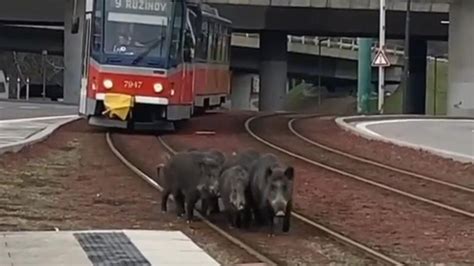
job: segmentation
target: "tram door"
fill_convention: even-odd
[[[81,115],[85,115],[87,111],[87,91],[89,71],[90,51],[91,36],[91,32],[92,22],[91,24],[92,17],[92,13],[87,13],[85,17],[84,33],[83,37],[82,54],[82,69],[81,78],[80,99],[79,112]]]

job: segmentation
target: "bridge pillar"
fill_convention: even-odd
[[[406,96],[407,98],[407,104],[406,108],[405,113],[410,114],[425,114],[426,112],[425,108],[426,104],[426,86],[427,50],[427,41],[420,39],[410,39],[410,55],[409,59],[410,69],[410,78],[409,82],[410,86]]]
[[[449,82],[447,96],[447,116],[465,116],[474,117],[474,53],[472,53],[472,45],[474,42],[474,1],[470,0],[458,0],[451,3],[450,7],[449,44]]]
[[[286,33],[282,32],[264,31],[260,35],[260,52],[261,56],[260,69],[260,82],[259,105],[259,110],[264,111],[277,111],[283,109],[284,100],[287,90],[287,46],[288,42]]]
[[[79,104],[79,99],[81,78],[83,35],[85,12],[85,0],[78,0],[77,9],[80,19],[79,33],[72,35],[71,30],[72,26],[73,0],[67,0],[65,15],[64,48],[64,80],[63,84],[64,96],[64,102],[74,104]]]
[[[232,81],[231,94],[230,99],[231,97],[231,109],[236,110],[247,110],[251,109],[250,106],[251,95],[252,81],[253,74],[239,74],[235,73],[232,77]]]

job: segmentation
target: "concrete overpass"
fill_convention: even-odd
[[[363,37],[378,37],[379,7],[379,0],[202,0],[219,9],[219,13],[233,21],[234,28],[247,32],[276,31],[284,31],[289,34],[298,35]],[[435,40],[447,40],[448,28],[440,22],[449,19],[449,4],[454,0],[412,0],[412,8],[414,12],[412,16],[412,34],[421,38]],[[406,0],[387,0],[387,38],[397,39],[404,37]]]
[[[296,35],[374,37],[378,34],[378,0],[203,0],[218,8],[221,14],[233,20],[235,31],[257,32],[261,34],[260,72],[261,80],[261,108],[268,110],[281,108],[283,96],[286,92],[287,54],[287,33]],[[450,86],[448,92],[448,114],[474,116],[474,57],[467,44],[474,43],[474,30],[473,26],[474,12],[474,0],[413,0],[412,32],[413,36],[411,45],[418,54],[410,63],[413,69],[422,69],[426,56],[419,53],[426,53],[426,40],[446,40],[450,35]],[[65,24],[66,30],[64,43],[65,47],[65,80],[67,88],[65,94],[65,101],[77,101],[79,89],[80,51],[77,46],[82,35],[70,35],[69,30],[71,25],[72,0],[45,0],[40,2],[33,0],[16,0],[3,4],[0,13],[0,21],[31,22],[47,24]],[[388,7],[387,20],[387,38],[402,38],[404,34],[404,16],[405,0],[387,0]],[[425,73],[419,72],[412,76],[411,84],[418,84]],[[450,19],[449,27],[440,23],[441,21]],[[80,14],[84,12],[82,4],[78,10]]]
[[[308,38],[304,36],[288,36],[288,75],[295,77],[310,79],[320,75],[325,78],[356,81],[358,77],[357,69],[358,51],[357,40],[352,38],[326,38],[321,41],[321,46],[320,48],[318,38]],[[231,66],[234,71],[234,76],[239,75],[240,72],[258,74],[260,69],[259,50],[260,46],[258,34],[236,34],[234,33],[232,37],[232,55]],[[396,46],[387,48],[388,56],[392,63],[392,67],[387,69],[386,77],[387,83],[399,83],[401,78],[403,69],[403,50]],[[321,60],[321,69],[318,68],[319,58]],[[374,78],[377,70],[374,67],[373,72]],[[321,58],[318,57],[320,52]]]

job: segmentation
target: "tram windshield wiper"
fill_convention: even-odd
[[[158,37],[158,39],[145,51],[137,56],[132,63],[132,65],[135,65],[145,58],[148,54],[164,41],[165,38],[163,37]]]

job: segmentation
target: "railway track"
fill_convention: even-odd
[[[300,241],[309,241],[305,239],[297,239],[302,235],[320,234],[324,232],[324,235],[336,240],[340,243],[366,258],[363,264],[368,263],[372,265],[376,264],[389,265],[404,265],[404,264],[377,251],[348,238],[341,234],[336,232],[297,213],[293,213],[292,231],[296,233],[295,240]],[[214,231],[235,245],[244,250],[259,261],[268,265],[282,265],[288,263],[283,259],[279,258],[275,258],[265,251],[261,251],[262,242],[267,242],[270,244],[275,243],[275,250],[279,250],[279,254],[286,246],[277,247],[276,239],[265,236],[261,236],[257,243],[244,241],[241,232],[237,234],[228,232],[224,229],[205,218],[198,212],[196,216]],[[107,143],[115,156],[137,175],[154,188],[161,192],[162,188],[155,180],[137,167],[126,158],[115,145],[111,134],[107,133],[106,137]],[[171,154],[177,152],[160,137],[158,139],[161,145]],[[317,253],[312,245],[306,252],[309,253]],[[293,247],[294,250],[300,247]]]
[[[320,167],[343,176],[353,179],[425,204],[439,208],[469,218],[474,218],[474,204],[473,189],[408,171],[389,166],[334,149],[307,138],[297,132],[294,127],[295,118],[272,114],[274,115],[255,116],[247,120],[245,124],[246,130],[253,138],[269,147],[295,158],[315,166]],[[264,128],[261,124],[266,123],[273,126],[272,131],[279,133],[278,137],[293,138],[300,142],[297,152],[293,149],[270,137],[257,132]],[[260,125],[261,129],[255,129]]]
[[[250,246],[225,231],[218,226],[214,224],[197,212],[195,216],[208,226],[214,231],[235,245],[244,250],[257,259],[261,262],[270,265],[278,265],[277,262]],[[106,140],[109,147],[116,157],[138,176],[158,191],[162,192],[163,188],[151,177],[142,171],[137,167],[130,162],[119,150],[115,145],[113,141],[110,133],[106,133]]]
[[[293,210],[292,213],[293,218],[299,222],[309,227],[313,230],[315,229],[320,232],[335,240],[343,245],[355,250],[367,256],[372,258],[376,261],[389,265],[405,265],[401,262],[365,245],[347,237],[342,234],[331,229],[313,220],[308,218],[303,215],[298,213]],[[162,146],[172,154],[177,152],[160,137],[158,139]]]
[[[291,119],[288,123],[288,127],[291,132],[297,137],[306,142],[317,147],[336,154],[365,163],[385,169],[390,171],[409,176],[413,178],[419,179],[437,184],[451,188],[456,189],[460,191],[470,193],[474,196],[474,188],[450,182],[449,182],[411,171],[395,167],[388,165],[356,155],[340,150],[330,147],[319,142],[313,139],[311,139],[298,132],[298,131],[295,127],[296,123],[304,120],[314,118],[319,116],[307,116],[302,118],[295,118]]]

